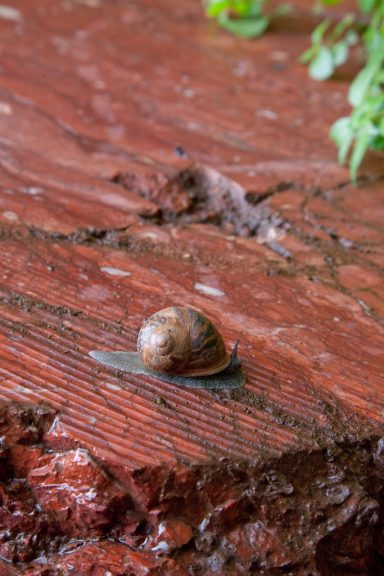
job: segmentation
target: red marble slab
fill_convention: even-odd
[[[7,576],[254,575],[336,576],[381,574],[383,570],[383,408],[384,402],[383,157],[370,153],[362,167],[359,187],[351,186],[347,169],[337,166],[335,148],[327,136],[332,121],[349,112],[346,97],[348,82],[357,69],[352,63],[328,83],[314,83],[298,60],[317,21],[304,1],[296,2],[294,13],[275,22],[266,36],[251,42],[235,39],[204,19],[200,3],[110,0],[16,0],[0,7],[0,551],[0,574]],[[152,377],[120,373],[96,363],[88,354],[91,349],[133,350],[142,320],[161,307],[187,304],[200,310],[216,323],[229,350],[238,338],[247,385],[236,391],[185,390]],[[335,19],[343,15],[341,6],[335,8]]]

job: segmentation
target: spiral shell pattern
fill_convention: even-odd
[[[222,337],[212,323],[204,316],[195,310],[185,307],[171,307],[160,311],[153,315],[145,321],[139,333],[137,346],[140,357],[144,365],[154,371],[171,374],[179,374],[187,376],[198,376],[214,374],[223,370],[230,364],[230,357],[227,353]]]

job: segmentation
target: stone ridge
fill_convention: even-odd
[[[0,407],[1,459],[1,507],[0,570],[3,575],[46,576],[92,575],[109,572],[112,576],[133,575],[188,575],[193,567],[194,574],[277,574],[280,570],[300,576],[337,574],[340,568],[351,573],[378,574],[384,565],[380,543],[383,529],[382,493],[384,486],[384,444],[374,436],[355,443],[336,443],[331,447],[311,452],[292,453],[267,461],[222,460],[205,466],[177,464],[173,466],[148,467],[131,472],[118,465],[109,467],[93,457],[91,453],[60,435],[60,415],[46,405],[10,403]]]

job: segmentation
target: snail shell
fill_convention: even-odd
[[[231,357],[226,351],[222,337],[212,323],[202,314],[190,308],[184,307],[170,307],[157,312],[145,321],[139,333],[137,347],[142,363],[151,370],[167,374],[179,374],[185,376],[204,376],[214,374],[222,371],[230,365]]]

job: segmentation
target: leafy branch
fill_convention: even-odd
[[[312,45],[301,57],[301,62],[308,64],[310,76],[316,80],[325,80],[331,77],[337,68],[347,62],[351,48],[360,44],[364,55],[364,65],[351,84],[348,95],[348,101],[352,108],[351,114],[336,121],[331,128],[330,137],[337,144],[339,163],[344,164],[348,161],[352,179],[356,182],[358,169],[368,149],[384,150],[384,0],[357,0],[358,5],[362,18],[354,14],[348,14],[335,25],[327,18],[314,30],[311,36]],[[264,8],[269,0],[204,0],[206,16],[216,19],[219,25],[234,34],[244,38],[254,38],[263,34],[274,17],[289,12],[289,5],[283,4],[275,10],[266,13]],[[340,4],[345,0],[320,0],[324,6]]]
[[[267,29],[272,19],[277,16],[285,14],[290,10],[288,5],[284,4],[267,14],[264,10],[267,0],[204,0],[205,12],[208,17],[216,19],[218,25],[234,34],[243,38],[255,38],[261,36]]]
[[[354,14],[349,14],[336,25],[332,29],[330,19],[325,19],[320,25],[316,27],[311,36],[312,46],[301,56],[300,61],[305,64],[309,64],[309,70],[310,76],[316,80],[323,80],[329,78],[334,72],[337,67],[343,65],[348,59],[350,48],[358,42],[359,36],[352,27],[356,20]]]
[[[312,33],[312,45],[301,57],[302,63],[309,63],[309,74],[316,80],[323,80],[331,77],[335,69],[347,61],[350,47],[360,41],[364,50],[365,65],[352,82],[348,94],[348,101],[352,108],[351,115],[337,120],[330,129],[330,137],[337,144],[339,164],[345,164],[348,158],[352,180],[356,181],[359,167],[368,149],[384,150],[384,4],[382,0],[359,0],[359,7],[363,16],[368,17],[368,24],[360,25],[355,15],[348,15],[332,28],[329,19],[324,20]],[[344,0],[322,0],[325,5],[340,3]]]

